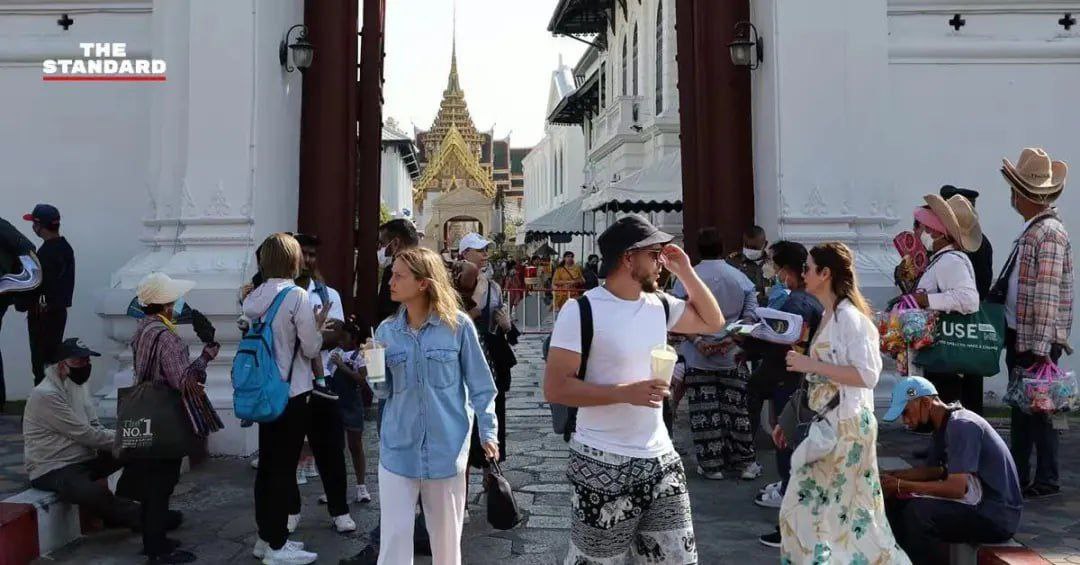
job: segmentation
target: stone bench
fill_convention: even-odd
[[[1013,540],[999,544],[949,544],[949,556],[951,565],[1034,565],[1049,564],[1049,562],[1034,551]]]
[[[60,501],[56,493],[31,488],[0,502],[0,565],[24,565],[74,541],[83,535],[100,530],[104,527],[100,518],[81,511],[77,506]],[[114,492],[122,471],[117,471],[102,481]],[[181,466],[181,474],[187,474],[193,463],[194,456],[183,458]]]
[[[5,548],[0,554],[0,565],[24,565],[79,538],[81,534],[81,524],[77,507],[60,501],[55,493],[30,488],[0,503],[0,547]]]

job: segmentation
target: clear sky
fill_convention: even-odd
[[[457,0],[457,50],[459,77],[471,114],[478,129],[485,131],[494,126],[498,139],[509,133],[514,147],[532,146],[542,138],[551,77],[561,53],[567,65],[573,67],[587,46],[573,39],[552,36],[546,29],[557,0]],[[428,130],[436,114],[449,73],[454,4],[453,0],[386,0],[386,54],[384,119],[392,117],[411,135],[413,125]]]

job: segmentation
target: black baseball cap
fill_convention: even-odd
[[[293,236],[302,247],[318,247],[321,245],[321,241],[319,237],[315,235],[300,233],[294,233]]]
[[[78,338],[68,338],[58,345],[54,351],[51,361],[53,363],[58,363],[67,359],[95,357],[101,357],[100,353],[90,349]]]
[[[625,252],[657,244],[667,244],[674,240],[673,236],[658,229],[642,216],[631,214],[617,220],[602,233],[597,240],[603,260],[600,269],[600,276],[607,276]]]
[[[34,208],[32,212],[23,216],[23,220],[35,222],[48,226],[59,225],[61,217],[57,208],[48,204],[37,204]]]
[[[979,197],[980,193],[977,191],[970,189],[956,187],[952,185],[943,185],[940,190],[940,195],[943,199],[947,200],[956,195],[962,196],[973,203]]]

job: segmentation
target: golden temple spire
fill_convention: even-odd
[[[453,6],[452,43],[452,53],[450,74],[448,80],[447,92],[456,93],[461,91],[458,78],[456,55],[456,0],[455,0]]]

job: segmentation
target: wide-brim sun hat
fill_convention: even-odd
[[[923,198],[933,213],[945,226],[947,235],[965,252],[975,252],[981,247],[983,236],[977,213],[969,200],[959,195],[954,196],[947,201],[937,194],[930,194]]]
[[[1002,174],[1013,190],[1027,200],[1040,204],[1048,204],[1056,201],[1063,191],[1067,177],[1068,167],[1064,161],[1055,161],[1041,148],[1025,148],[1015,166],[1007,159],[1003,159]]]
[[[191,280],[173,279],[164,273],[156,272],[146,275],[139,284],[137,290],[137,297],[141,305],[146,306],[157,304],[169,304],[175,302],[196,286],[196,282]]]

